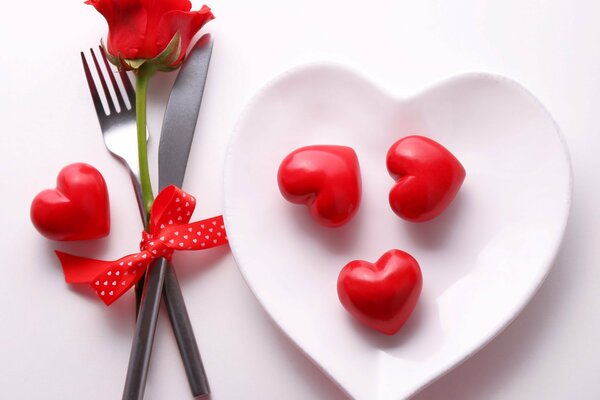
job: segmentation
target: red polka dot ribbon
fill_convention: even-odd
[[[162,190],[155,199],[152,209],[149,232],[143,232],[139,253],[126,256],[114,261],[104,261],[80,257],[57,251],[55,251],[62,265],[67,283],[85,283],[90,285],[106,305],[110,305],[136,283],[142,276],[151,262],[156,258],[163,257],[170,259],[175,250],[203,250],[222,245],[228,243],[222,216],[215,217],[191,223],[189,221],[194,210],[196,202],[195,198],[189,194],[174,186],[169,186]]]

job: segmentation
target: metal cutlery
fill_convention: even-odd
[[[135,92],[125,71],[118,72],[131,106],[127,108],[124,98],[120,91],[115,77],[104,54],[103,48],[99,47],[100,54],[107,71],[107,75],[116,94],[118,110],[110,94],[106,80],[95,53],[91,48],[90,53],[107,103],[109,114],[105,112],[102,103],[102,98],[97,88],[85,56],[81,51],[81,56],[86,78],[101,129],[105,146],[112,155],[125,165],[130,174],[142,220],[145,226],[146,216],[143,210],[143,202],[141,190],[139,164],[137,147],[135,103],[136,99]]]
[[[182,186],[207,74],[212,50],[212,39],[208,33],[199,39],[190,52],[183,65],[174,84],[165,113],[159,147],[159,191],[170,185]],[[190,338],[194,345],[196,344],[187,314],[172,312],[185,308],[173,270],[165,258],[159,258],[150,265],[140,307],[139,315],[134,336],[123,397],[124,400],[141,400],[143,396],[159,310],[161,294],[164,290],[167,299],[166,303],[173,326],[182,330],[175,329],[175,335],[183,338],[177,345],[189,345],[183,339]],[[209,395],[209,387],[199,353],[189,353],[187,360],[182,352],[187,368],[188,377],[194,396]]]
[[[105,145],[111,154],[127,167],[131,177],[143,224],[146,225],[146,216],[143,210],[137,149],[135,103],[135,92],[125,72],[118,72],[131,106],[127,108],[124,98],[120,91],[114,75],[101,47],[100,53],[117,101],[118,111],[111,97],[104,75],[94,51],[90,49],[92,58],[108,108],[108,115],[102,106],[101,95],[97,88],[83,51],[81,57],[86,77],[101,129]],[[160,281],[164,280],[164,298],[192,392],[195,397],[209,394],[208,384],[193,331],[178,282],[172,267],[164,266],[158,282],[151,280],[146,284],[148,288],[161,286]],[[137,384],[139,396],[143,396],[143,390],[151,350],[153,334],[156,324],[156,317],[150,312],[151,316],[139,317],[136,332],[152,332],[150,340],[145,342],[146,350],[135,353],[141,355],[141,359],[134,357],[134,350],[141,347],[134,342],[125,392],[131,394]],[[208,57],[204,56],[200,57],[206,65],[199,71],[203,87],[213,42],[205,35],[195,47],[200,48],[209,44]],[[183,170],[178,172],[182,181],[191,142],[190,138],[183,165]],[[193,112],[193,131],[197,117],[198,109]],[[159,295],[155,302],[156,314],[160,300]],[[141,397],[127,397],[123,398],[143,398]],[[202,89],[198,96],[202,97]],[[194,54],[193,49],[190,56]]]

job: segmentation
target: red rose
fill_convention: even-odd
[[[201,29],[204,24],[214,18],[210,8],[205,5],[198,11],[191,11],[191,3],[187,0],[89,0],[84,2],[93,6],[106,18],[109,28],[107,52],[117,64],[127,63],[127,67],[135,69],[140,65],[140,61],[153,59],[160,55],[170,43],[174,45],[173,49],[169,49],[170,56],[163,60],[164,67],[176,67],[182,60],[193,36]],[[180,37],[175,37],[178,32]]]

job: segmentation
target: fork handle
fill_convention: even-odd
[[[143,398],[156,327],[160,304],[161,295],[165,277],[168,261],[164,258],[160,258],[152,262],[148,270],[147,278],[145,284],[144,296],[142,297],[138,319],[136,324],[122,400],[142,400]]]
[[[164,276],[164,285],[162,291],[156,287],[151,295],[155,304],[157,300],[156,295],[162,292],[165,303],[191,390],[194,397],[203,397],[210,393],[209,385],[191,323],[179,284],[172,265],[168,264],[162,271],[159,265],[153,267],[159,271],[154,272]],[[145,383],[145,376],[134,376],[134,372],[130,371],[133,363],[138,368],[142,375],[147,373],[143,371],[148,365],[151,349],[145,349],[138,343],[137,350],[132,349],[129,372],[132,376],[126,379],[130,384],[125,390],[130,398],[135,398],[133,393],[137,390],[138,395],[143,395],[143,387]],[[147,217],[144,211],[142,194],[138,176],[130,167],[130,175],[143,224],[146,225]],[[143,335],[152,342],[154,333],[149,334],[148,329],[155,329],[157,314],[153,316],[153,312],[146,312],[138,315],[139,319],[146,319],[145,332],[136,330],[136,339],[139,335]],[[138,288],[136,284],[136,299],[142,299],[137,293],[139,288],[142,293],[143,283]],[[140,313],[141,303],[136,305],[136,311]],[[141,384],[142,388],[137,387]]]
[[[143,400],[145,386],[150,360],[158,316],[161,296],[163,294],[169,315],[188,378],[189,383],[194,397],[206,396],[210,393],[207,379],[191,324],[179,285],[173,269],[163,257],[152,263],[149,267],[135,331],[123,395],[123,400]]]
[[[165,303],[171,323],[174,332],[193,396],[196,397],[202,397],[207,396],[210,392],[208,381],[200,355],[198,347],[180,287],[174,270],[171,264],[169,264],[166,271],[163,292]]]

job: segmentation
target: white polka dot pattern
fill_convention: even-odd
[[[64,270],[66,281],[70,283],[88,283],[108,306],[134,285],[142,276],[151,262],[156,258],[163,257],[170,259],[175,250],[203,250],[222,245],[228,243],[222,216],[215,217],[188,224],[194,210],[196,201],[194,197],[173,186],[169,186],[159,193],[153,205],[150,227],[150,233],[143,232],[140,247],[141,252],[129,255],[115,261],[103,261],[74,256],[56,251]]]

